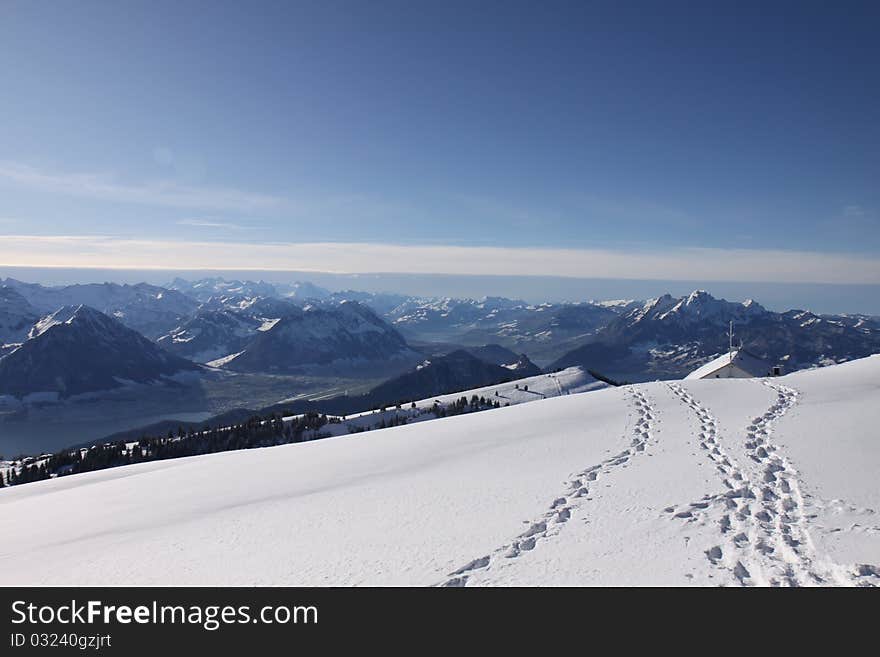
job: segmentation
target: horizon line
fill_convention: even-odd
[[[175,271],[232,270],[278,272],[296,271],[320,274],[349,275],[439,275],[551,277],[571,279],[669,280],[680,281],[880,285],[880,258],[858,254],[770,249],[725,249],[714,247],[676,247],[653,249],[565,248],[443,245],[405,245],[375,242],[247,242],[139,239],[101,236],[56,236],[0,235],[0,266],[9,267]]]

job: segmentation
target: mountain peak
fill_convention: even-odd
[[[504,366],[508,369],[516,372],[517,376],[523,377],[534,376],[541,374],[541,369],[530,360],[526,354],[520,354],[516,362]]]
[[[750,298],[741,303],[744,310],[748,313],[753,313],[757,314],[766,312],[766,308],[759,303]]]
[[[688,305],[703,303],[716,300],[715,298],[705,290],[700,289],[692,291],[687,298],[686,303]]]
[[[304,366],[327,365],[337,361],[360,362],[384,362],[394,358],[412,359],[413,355],[402,336],[366,306],[355,301],[346,301],[334,307],[308,306],[301,312],[287,315],[256,337],[242,353],[228,363],[227,368],[238,371],[283,371]]]
[[[37,322],[26,341],[0,361],[0,393],[20,397],[33,393],[56,393],[62,397],[119,387],[124,380],[145,383],[188,370],[197,370],[197,365],[165,352],[150,340],[111,317],[86,305],[79,304],[64,306]]]
[[[646,301],[644,305],[633,312],[634,318],[637,320],[648,316],[653,313],[658,313],[670,308],[678,302],[667,292],[659,297]]]
[[[288,291],[284,296],[293,299],[301,300],[314,299],[322,300],[330,297],[330,292],[324,288],[318,286],[309,281],[296,281],[288,287]]]

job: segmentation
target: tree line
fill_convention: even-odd
[[[221,452],[272,446],[316,440],[333,435],[326,426],[346,422],[346,416],[331,416],[316,412],[307,412],[285,422],[283,414],[255,415],[246,421],[228,426],[195,430],[181,427],[162,436],[142,436],[138,441],[117,441],[84,448],[65,449],[39,459],[31,457],[8,469],[5,475],[0,470],[0,487],[16,485],[52,478],[145,462],[179,458]],[[390,418],[385,417],[386,406],[380,409],[383,416],[379,422],[360,426],[350,423],[345,427],[349,434],[407,424],[409,419],[427,413],[439,418],[501,407],[500,401],[472,395],[470,399],[464,396],[448,404],[434,403],[429,409],[418,409],[413,401],[408,411],[401,413],[405,403],[397,404],[395,411]]]

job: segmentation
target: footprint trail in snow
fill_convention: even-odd
[[[477,558],[451,573],[448,578],[438,585],[453,587],[467,585],[474,576],[489,571],[494,567],[511,559],[516,559],[535,549],[542,543],[560,534],[574,513],[578,513],[588,500],[589,488],[644,451],[654,437],[656,413],[641,389],[633,388],[630,392],[637,416],[629,447],[616,455],[572,475],[564,491],[554,498],[547,511],[539,518],[529,522],[529,528],[510,542],[481,557]]]
[[[753,419],[742,436],[746,457],[751,460],[750,469],[758,474],[752,476],[723,449],[718,431],[718,423],[709,410],[679,384],[668,384],[673,393],[695,412],[700,423],[700,446],[715,465],[727,491],[707,496],[683,508],[667,507],[666,511],[675,517],[690,522],[705,521],[710,508],[723,510],[717,524],[721,540],[705,552],[709,562],[732,573],[741,585],[786,586],[834,585],[873,586],[880,584],[880,569],[869,564],[840,565],[818,555],[807,526],[803,495],[797,471],[772,441],[773,425],[797,403],[798,391],[766,380],[761,382],[775,392],[774,402],[767,411]]]

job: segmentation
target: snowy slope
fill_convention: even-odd
[[[880,385],[880,356],[775,379],[661,382],[568,395],[505,408],[315,442],[136,465],[0,490],[0,512],[6,528],[0,559],[0,582],[7,584],[379,584],[556,585],[597,584],[682,585],[879,585],[880,577],[880,489],[875,482],[880,466],[880,409],[875,402]]]
[[[409,423],[435,421],[437,417],[430,411],[435,404],[445,408],[464,397],[469,399],[473,396],[485,398],[489,403],[497,402],[501,406],[511,406],[559,396],[598,390],[607,387],[605,383],[598,381],[581,368],[574,367],[551,374],[542,374],[465,391],[439,395],[415,401],[400,408],[390,406],[385,410],[378,409],[346,415],[343,422],[328,424],[321,428],[321,433],[335,436],[344,435],[355,431],[372,430],[402,419]],[[286,416],[283,420],[288,421],[298,416]]]

